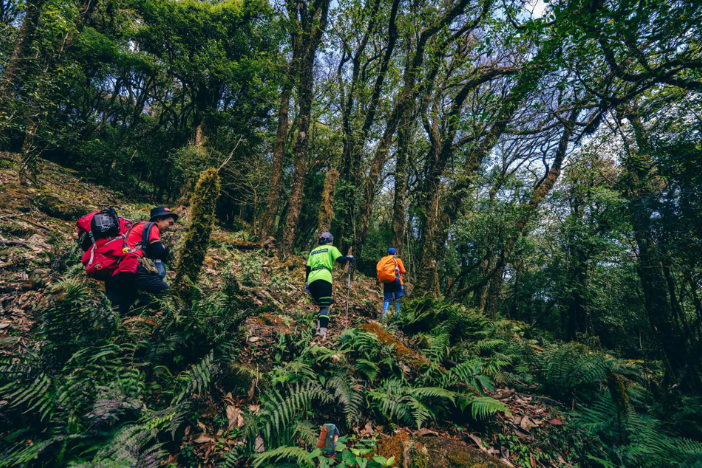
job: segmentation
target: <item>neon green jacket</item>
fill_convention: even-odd
[[[311,271],[307,279],[308,284],[320,279],[332,283],[332,268],[335,261],[339,258],[343,256],[339,250],[334,246],[321,245],[310,252],[307,264],[311,269]]]

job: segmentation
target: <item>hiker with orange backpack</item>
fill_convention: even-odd
[[[383,284],[384,305],[383,308],[383,319],[386,319],[390,307],[390,303],[394,301],[395,305],[396,318],[399,318],[401,303],[401,299],[404,295],[404,288],[401,275],[406,273],[402,260],[396,256],[396,249],[391,247],[387,250],[388,255],[380,260],[377,265],[377,273],[378,281]]]
[[[121,261],[114,274],[105,283],[106,294],[115,309],[121,314],[125,314],[134,303],[138,300],[146,304],[150,303],[149,295],[159,297],[163,296],[170,288],[163,280],[166,273],[165,261],[169,254],[169,249],[163,246],[161,239],[161,233],[166,231],[175,224],[179,216],[171,211],[166,207],[161,206],[151,209],[149,221],[136,223],[124,234],[123,253],[136,261]]]
[[[333,245],[334,237],[328,232],[323,232],[318,240],[319,246],[311,251],[308,260],[306,267],[306,289],[312,296],[315,303],[319,308],[317,327],[315,336],[321,336],[322,340],[326,339],[332,295],[332,267],[335,262],[343,264],[348,261],[355,262],[353,255],[345,256]]]

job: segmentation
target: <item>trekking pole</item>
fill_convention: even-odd
[[[349,272],[347,280],[347,291],[346,312],[346,328],[348,328],[349,322],[349,311],[350,289],[350,285],[352,270],[353,265],[349,265]]]
[[[348,328],[349,322],[349,310],[350,290],[350,286],[352,271],[354,265],[354,261],[348,263],[348,267],[347,290],[346,313],[346,328]],[[347,255],[352,255],[353,247],[350,247],[348,250]]]

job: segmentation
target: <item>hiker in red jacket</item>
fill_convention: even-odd
[[[140,262],[135,273],[118,273],[107,280],[105,284],[106,295],[116,310],[121,314],[126,314],[135,301],[140,300],[146,304],[150,303],[149,294],[158,297],[163,296],[170,287],[163,280],[166,273],[165,261],[169,254],[169,249],[161,243],[161,233],[167,231],[177,220],[179,216],[171,211],[166,207],[161,206],[151,209],[149,221],[135,224],[128,233],[126,241],[128,248],[138,253],[140,257]]]

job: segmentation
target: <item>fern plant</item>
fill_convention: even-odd
[[[534,362],[536,371],[546,391],[558,398],[569,399],[575,398],[576,394],[582,397],[591,398],[598,389],[605,379],[608,365],[604,355],[590,351],[587,347],[576,343],[568,343],[561,345],[552,345],[545,347],[544,351],[535,355]]]
[[[342,407],[349,428],[352,423],[358,420],[364,403],[364,399],[360,391],[360,387],[356,383],[351,375],[344,373],[340,373],[335,375],[327,381],[326,387],[329,392]]]
[[[378,389],[368,392],[369,406],[376,409],[387,419],[408,424],[413,424],[420,428],[426,423],[436,419],[436,411],[445,410],[447,403],[456,404],[456,396],[453,392],[437,387],[422,387],[414,388],[397,379],[392,378],[383,381]]]
[[[317,402],[322,404],[331,402],[332,398],[328,391],[316,382],[310,381],[303,383],[298,382],[293,385],[287,385],[282,392],[274,387],[269,387],[263,396],[259,415],[255,418],[256,422],[252,428],[260,428],[266,447],[271,448],[281,446],[291,442],[295,431],[295,423],[301,412],[310,410],[312,402]],[[252,437],[247,437],[247,441],[253,450],[253,442]]]
[[[281,460],[294,460],[295,466],[302,467],[314,467],[313,459],[321,452],[317,449],[311,453],[299,447],[291,446],[281,446],[254,456],[254,461],[253,466],[256,467],[266,466],[267,463],[274,462],[278,462]]]
[[[174,397],[172,404],[176,405],[182,402],[185,397],[193,393],[199,393],[206,389],[209,385],[214,368],[213,357],[213,351],[210,351],[200,362],[194,365],[187,371],[180,376],[178,380],[182,382],[182,389],[178,395]]]

